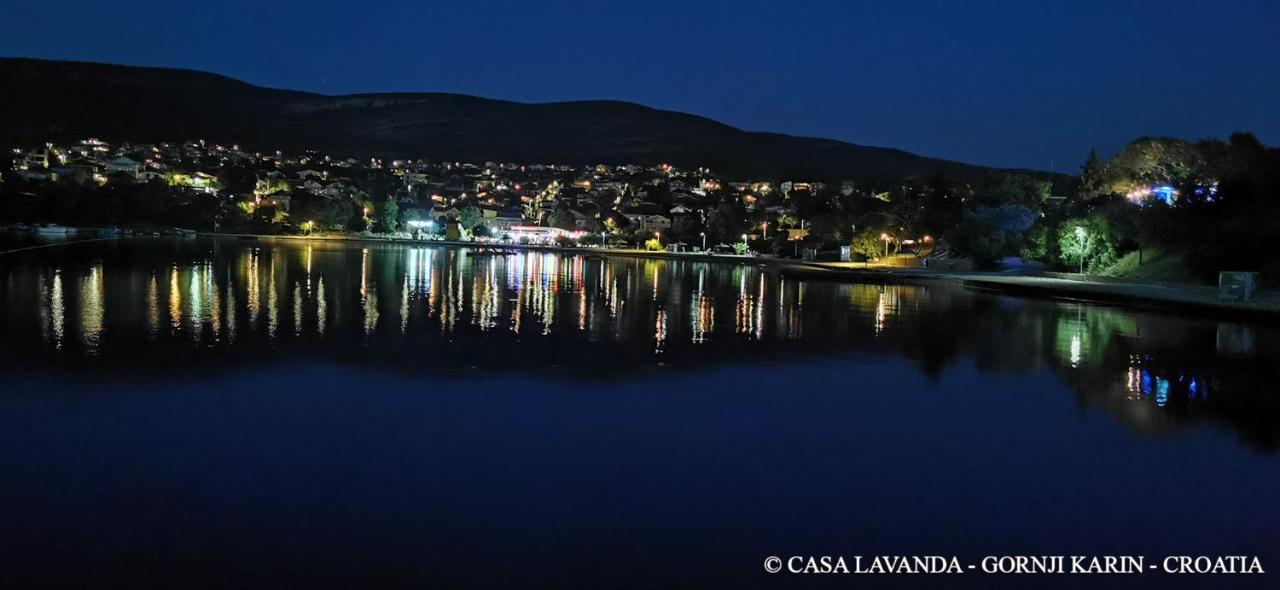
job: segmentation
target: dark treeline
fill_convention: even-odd
[[[179,190],[163,182],[138,183],[122,178],[101,185],[94,183],[28,181],[17,175],[6,174],[0,192],[0,223],[54,223],[81,226],[193,227],[203,229],[211,227],[229,214],[227,203],[217,196],[209,193]]]
[[[1208,280],[1219,270],[1259,271],[1271,282],[1280,277],[1280,259],[1269,239],[1280,226],[1276,197],[1280,194],[1280,150],[1264,146],[1250,133],[1235,133],[1225,141],[1212,139],[1195,142],[1169,138],[1143,138],[1135,140],[1105,163],[1092,152],[1082,167],[1074,196],[1061,207],[1049,210],[1028,234],[1026,254],[1061,267],[1083,264],[1086,272],[1103,273],[1111,269],[1126,270],[1148,250],[1162,251],[1179,258],[1189,278]]]

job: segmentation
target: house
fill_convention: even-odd
[[[430,179],[429,175],[421,172],[405,172],[402,177],[403,184],[407,187],[411,188],[416,185],[424,185],[428,183]]]
[[[49,151],[43,150],[35,150],[23,153],[14,159],[14,165],[15,169],[22,170],[43,169],[49,167]]]
[[[167,176],[164,172],[152,169],[144,169],[135,177],[141,182],[148,183],[157,180],[165,180]]]
[[[301,188],[308,192],[319,195],[324,191],[325,185],[313,179],[307,179],[301,186]]]
[[[83,184],[94,179],[95,175],[93,169],[89,168],[72,166],[63,166],[61,167],[54,167],[49,169],[50,177],[54,182],[69,182],[77,184]]]
[[[456,207],[451,207],[447,209],[440,209],[432,208],[428,215],[433,220],[440,220],[457,219],[460,215],[460,210]]]
[[[125,156],[119,156],[105,163],[105,175],[110,176],[117,174],[125,174],[135,179],[139,176],[143,169],[143,164]]]
[[[495,216],[491,218],[486,216],[485,221],[485,225],[496,232],[504,232],[515,226],[521,225],[525,222],[519,209],[500,209]]]
[[[276,193],[266,197],[263,200],[278,209],[284,211],[289,211],[291,203],[291,196],[286,193]]]
[[[624,216],[629,220],[633,227],[641,229],[650,229],[659,230],[671,228],[671,218],[660,214],[624,213]]]
[[[321,192],[324,196],[331,198],[338,198],[352,192],[354,192],[353,189],[344,183],[339,181],[335,181],[324,186]]]
[[[197,172],[193,174],[176,172],[172,174],[170,181],[173,186],[182,186],[191,188],[208,193],[216,193],[220,185],[217,177],[203,172]]]

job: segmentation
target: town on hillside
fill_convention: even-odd
[[[1263,146],[1250,134],[1238,132],[1225,141],[1140,138],[1106,161],[1091,153],[1076,177],[996,170],[978,182],[961,182],[941,174],[887,183],[725,177],[714,170],[667,165],[470,162],[345,157],[317,152],[260,151],[202,141],[150,144],[110,143],[94,139],[11,148],[0,182],[0,225],[48,231],[78,227],[150,232],[159,229],[268,235],[338,235],[408,239],[583,245],[874,262],[896,266],[995,267],[1012,256],[1050,269],[1090,274],[1120,274],[1153,268],[1175,280],[1204,280],[1227,265],[1274,275],[1275,260],[1251,242],[1277,221],[1265,198],[1275,190],[1277,150]]]

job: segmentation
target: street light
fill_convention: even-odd
[[[1083,274],[1083,265],[1086,252],[1087,238],[1087,232],[1085,228],[1081,226],[1075,226],[1074,230],[1076,235],[1080,241],[1080,251],[1079,274]]]
[[[704,232],[700,232],[700,234],[702,242],[702,250],[704,253],[707,249],[706,244],[706,233]]]
[[[762,238],[766,240],[767,240],[767,228],[768,224],[767,221],[761,223],[762,233]]]
[[[888,252],[890,237],[887,233],[882,233],[881,238],[885,243],[885,252],[884,257],[887,258],[888,256]]]

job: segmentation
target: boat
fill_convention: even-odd
[[[75,232],[75,229],[60,225],[40,225],[35,228],[35,232],[38,234],[55,235],[64,235]]]

